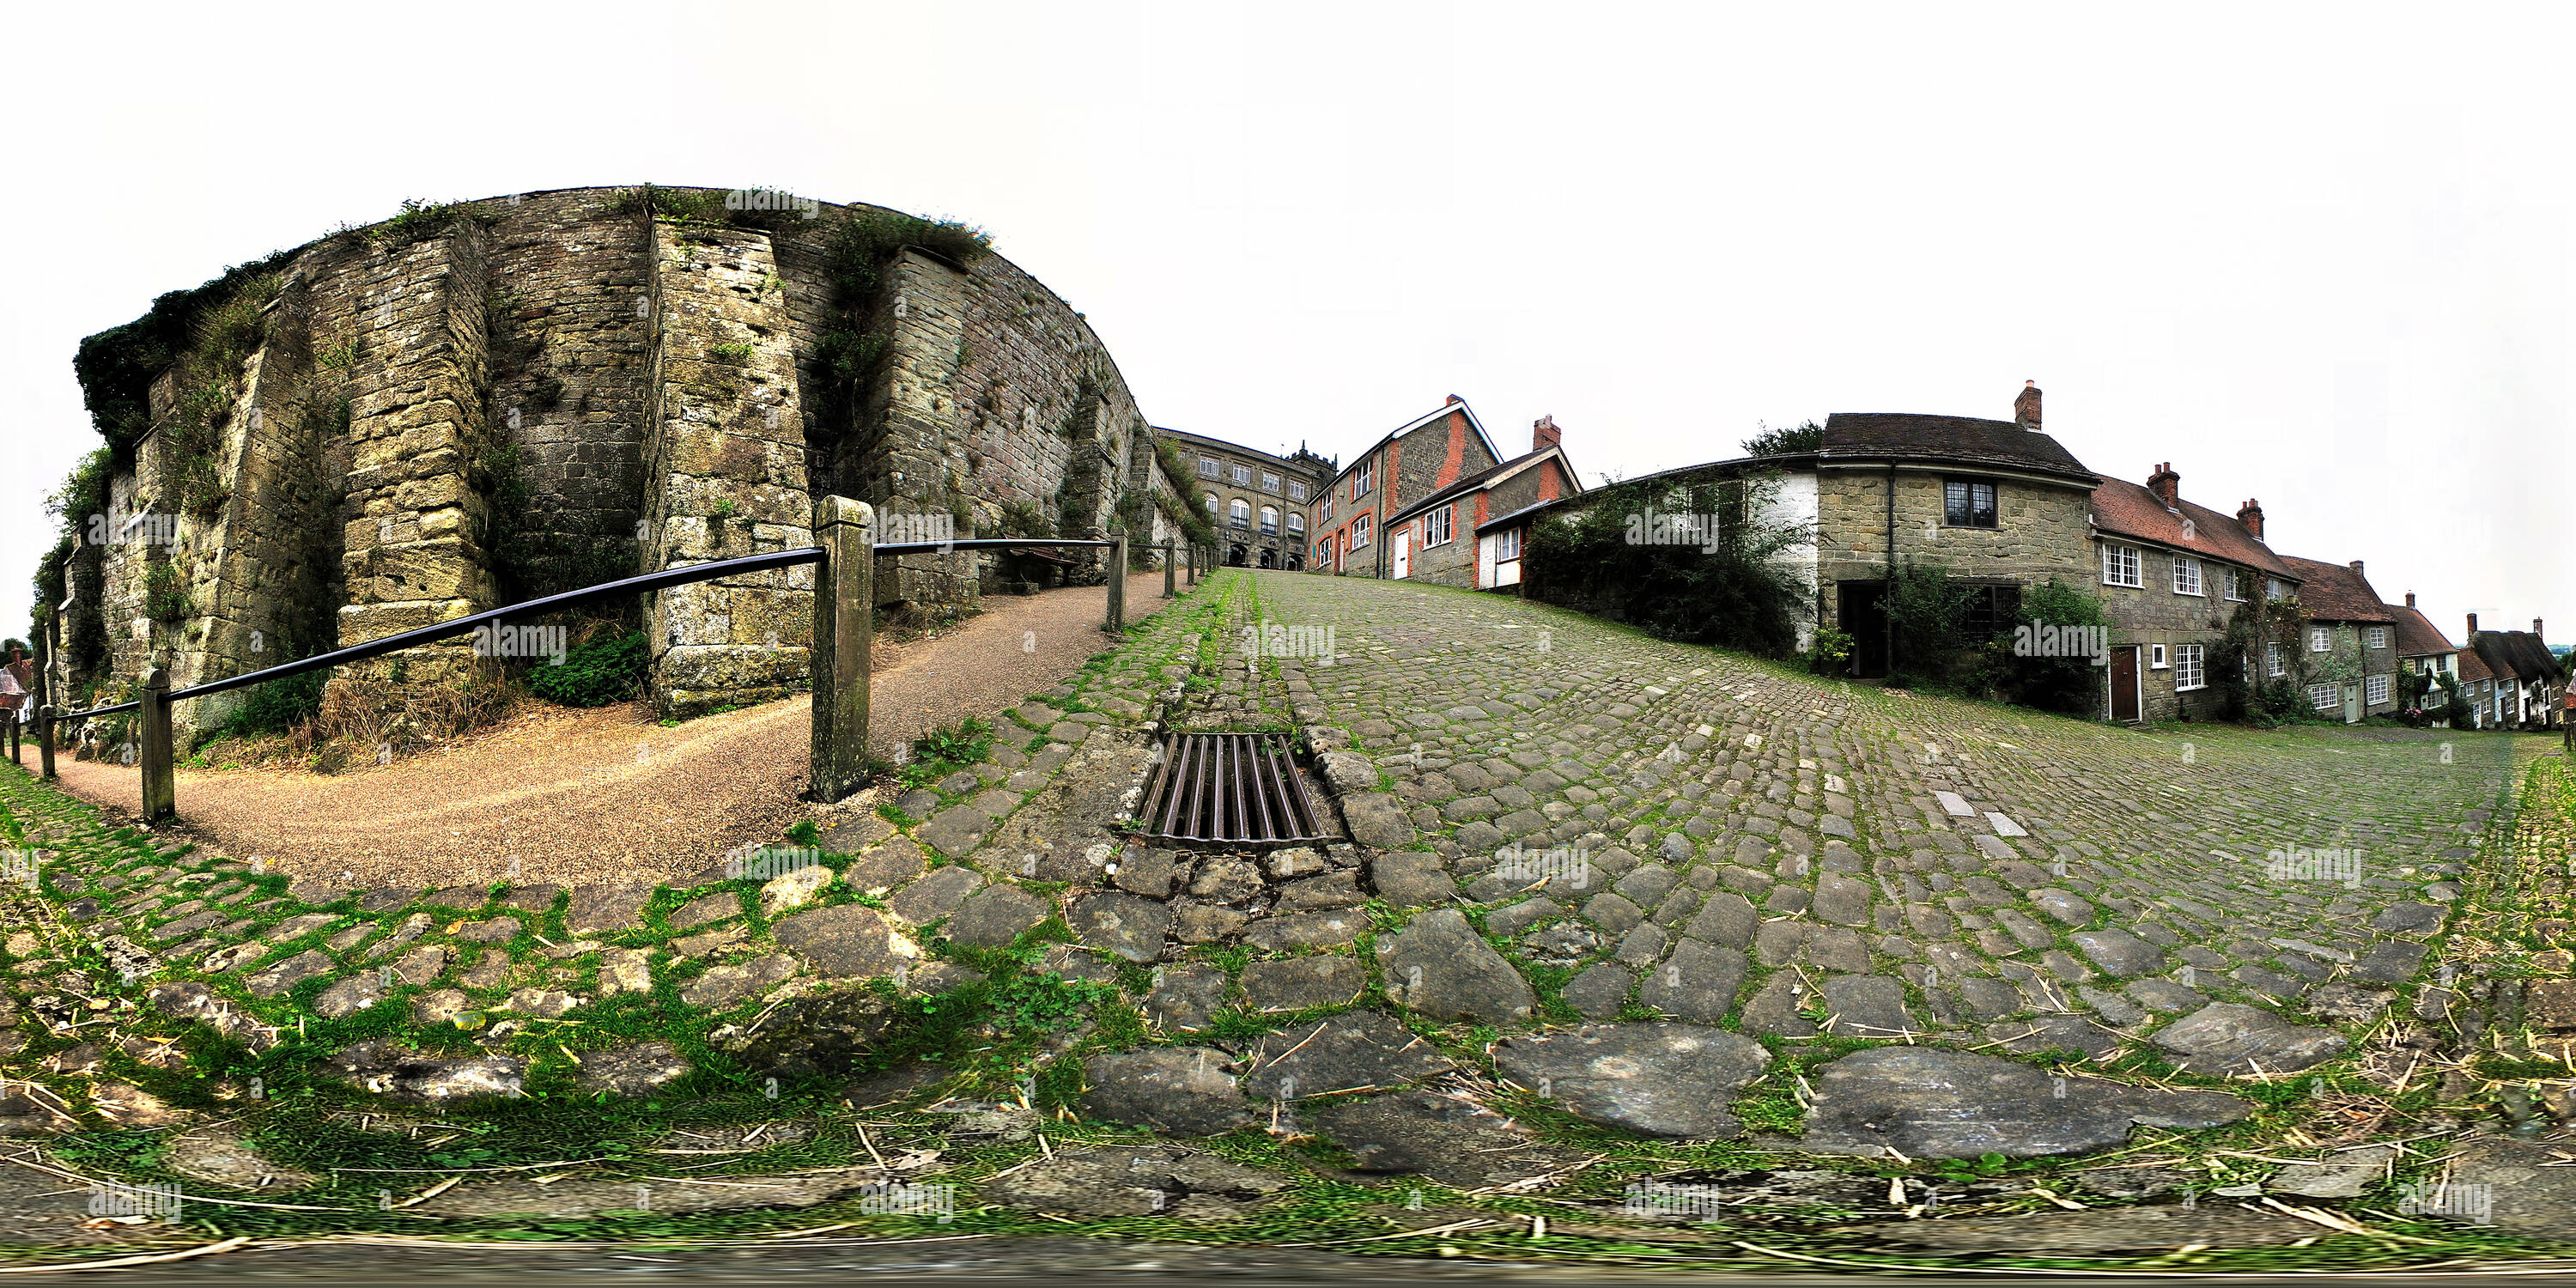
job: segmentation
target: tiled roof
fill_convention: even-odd
[[[2382,604],[2396,621],[2397,652],[2400,657],[2417,657],[2457,651],[2444,634],[2416,608]]]
[[[2303,581],[2298,597],[2308,617],[2316,620],[2375,623],[2392,623],[2395,619],[2361,573],[2346,565],[2285,556],[2282,561]]]
[[[2539,637],[2529,632],[2479,630],[2472,635],[2469,646],[2495,675],[2525,680],[2558,679],[2563,674],[2556,660]]]
[[[1422,499],[1409,504],[1386,522],[1392,524],[1401,522],[1416,514],[1519,472],[1522,467],[1534,464],[1540,457],[1554,455],[1558,457],[1562,475],[1571,485],[1567,495],[1579,494],[1583,488],[1564,458],[1561,445],[1538,449],[1468,475]]]
[[[2099,480],[2062,446],[2045,433],[2023,429],[2013,422],[1907,413],[1833,413],[1826,422],[1819,455],[1825,460],[1893,458],[1956,462],[2053,474],[2092,483]]]
[[[2163,544],[2296,580],[2300,578],[2235,518],[2182,499],[2180,514],[2166,508],[2158,494],[2145,487],[2125,480],[2105,479],[2093,492],[2094,523],[2099,530]]]

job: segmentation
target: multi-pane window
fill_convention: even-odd
[[[2010,630],[2018,616],[2020,590],[2019,586],[1972,586],[1967,588],[1967,595],[1963,609],[1964,625],[1971,637],[1978,640]]]
[[[1949,526],[1997,527],[1996,487],[1993,483],[1968,480],[1945,480],[1945,521]]]
[[[1305,529],[1305,524],[1302,514],[1291,510],[1286,515],[1286,530],[1292,534],[1302,534]]]
[[[1261,531],[1266,535],[1276,535],[1279,531],[1279,512],[1277,508],[1265,505],[1261,509]]]
[[[1354,549],[1366,547],[1371,542],[1372,516],[1362,515],[1355,519],[1351,528],[1351,544]]]
[[[2193,690],[2205,687],[2204,646],[2197,644],[2176,645],[2174,665],[2174,678],[2177,691]]]
[[[2229,569],[2226,578],[2226,598],[2231,601],[2244,601],[2248,596],[2250,574],[2240,569]]]
[[[2309,633],[2309,647],[2311,652],[2329,652],[2332,646],[2330,629],[2322,627],[2313,627]]]
[[[1360,463],[1351,476],[1350,497],[1355,501],[1367,495],[1373,490],[1374,480],[1374,459]]]
[[[1199,477],[1210,479],[1218,479],[1221,475],[1221,466],[1219,461],[1212,457],[1202,456],[1199,461]]]
[[[1308,499],[1308,486],[1304,481],[1292,481],[1288,483],[1288,495],[1290,500],[1296,502],[1303,502]]]
[[[1328,493],[1322,500],[1319,518],[1323,521],[1328,522],[1333,518],[1335,506],[1335,498]]]
[[[2178,594],[2199,596],[2204,594],[2202,587],[2201,566],[2196,558],[2176,555],[2173,559],[2172,576],[2174,593]]]
[[[2142,587],[2142,560],[2140,550],[2135,547],[2105,543],[2103,550],[2103,566],[2102,579],[2105,584],[2117,586]]]
[[[2331,710],[2339,704],[2340,698],[2337,686],[2330,684],[2316,684],[2309,687],[2309,692],[2314,708],[2319,711]]]
[[[1215,493],[1207,493],[1205,497],[1205,505],[1212,523],[1216,519],[1219,507],[1219,499]]]
[[[1230,505],[1230,515],[1232,526],[1245,529],[1249,524],[1251,509],[1247,501],[1237,498]]]
[[[1264,471],[1262,475],[1262,488],[1265,492],[1276,495],[1281,492],[1281,476],[1275,473]]]
[[[1496,533],[1495,549],[1497,562],[1506,562],[1520,559],[1521,530],[1516,528],[1508,528]]]
[[[2367,631],[2367,647],[2375,649],[2387,647],[2387,627],[2370,627]]]
[[[2390,697],[2390,676],[2383,674],[2369,675],[2365,682],[2366,701],[2372,704],[2386,703]]]
[[[1248,486],[1251,481],[1252,471],[1248,465],[1237,464],[1232,467],[1232,478],[1234,483],[1240,486]]]
[[[2277,578],[2269,578],[2267,582],[2266,593],[2267,599],[2274,600],[2285,599],[2289,597],[2289,591],[2287,585]]]
[[[2283,647],[2277,643],[2267,643],[2265,647],[2266,673],[2269,677],[2280,677],[2285,674],[2286,666]]]
[[[1427,513],[1425,517],[1425,546],[1435,546],[1445,544],[1453,539],[1454,511],[1452,507],[1442,507]]]

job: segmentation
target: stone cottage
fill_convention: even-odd
[[[1584,490],[1562,447],[1561,432],[1550,415],[1533,422],[1531,451],[1469,474],[1394,513],[1387,526],[1394,535],[1392,576],[1480,590],[1516,587],[1521,583],[1522,556],[1530,526],[1545,507],[1559,500],[1581,495]]]
[[[2143,485],[2107,478],[2092,493],[2092,521],[2100,594],[2113,629],[2106,687],[2106,716],[2121,722],[2218,718],[2222,692],[2213,682],[2231,621],[2243,605],[2259,615],[2292,592],[2301,579],[2263,542],[2263,511],[2250,499],[2232,516],[2189,501],[2179,494],[2180,475],[2168,463],[2159,465]],[[2278,649],[2271,649],[2267,660],[2279,663]]]
[[[2363,560],[2340,564],[2286,556],[2283,561],[2301,580],[2298,595],[2304,620],[2283,671],[2266,674],[2300,677],[2315,712],[2356,724],[2367,716],[2392,714],[2399,708],[2393,680],[2397,672],[2396,617],[2366,581]]]
[[[1488,435],[1465,400],[1453,394],[1437,409],[1388,432],[1339,471],[1329,483],[1316,509],[1312,571],[1383,578],[1393,575],[1398,547],[1409,563],[1412,545],[1389,537],[1389,520],[1408,505],[1497,464],[1500,459]]]
[[[2565,670],[2543,641],[2541,618],[2534,618],[2530,632],[2480,630],[2475,613],[2469,615],[2467,648],[2477,655],[2492,678],[2492,686],[2483,694],[2482,727],[2542,730],[2553,727],[2560,716],[2561,698],[2567,679]]]

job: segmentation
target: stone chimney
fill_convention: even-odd
[[[2168,510],[2179,510],[2179,475],[2172,470],[2170,463],[2161,463],[2146,482],[2147,488],[2158,496]]]
[[[1561,446],[1561,431],[1554,423],[1551,415],[1543,415],[1533,423],[1532,452]]]
[[[2532,623],[2532,633],[2536,639],[2543,639],[2543,619],[2535,617]]]
[[[2411,610],[2417,608],[2416,595],[2411,590],[2405,593],[2405,606]]]
[[[2364,575],[2364,561],[2356,559],[2349,562],[2348,566],[2357,576]]]
[[[2467,634],[2473,638],[2478,630],[2477,614],[2473,612],[2466,615]]]
[[[2240,523],[2256,541],[2264,541],[2264,514],[2257,501],[2249,498],[2240,508],[2237,514]]]
[[[2037,432],[2042,431],[2042,392],[2033,381],[2026,381],[2025,389],[2017,396],[2014,405],[2014,418],[2017,425],[2026,431]]]

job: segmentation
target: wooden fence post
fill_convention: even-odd
[[[41,776],[48,780],[56,778],[54,737],[56,724],[54,708],[48,704],[39,708],[39,721],[38,730]]]
[[[1163,597],[1168,600],[1176,596],[1177,569],[1174,562],[1179,550],[1174,544],[1167,542],[1161,547],[1163,554],[1163,569],[1165,573]]]
[[[1113,538],[1109,554],[1109,580],[1107,584],[1107,610],[1106,629],[1113,633],[1123,632],[1125,607],[1124,596],[1124,585],[1127,572],[1127,539],[1123,534]]]
[[[835,802],[851,794],[866,777],[870,765],[869,730],[875,530],[872,506],[849,498],[828,495],[818,502],[814,531],[826,554],[815,581],[811,666],[813,686],[809,797],[822,802]]]
[[[149,672],[140,696],[140,719],[141,805],[146,824],[164,822],[175,815],[171,711],[169,698],[170,680],[167,668],[156,665]]]

